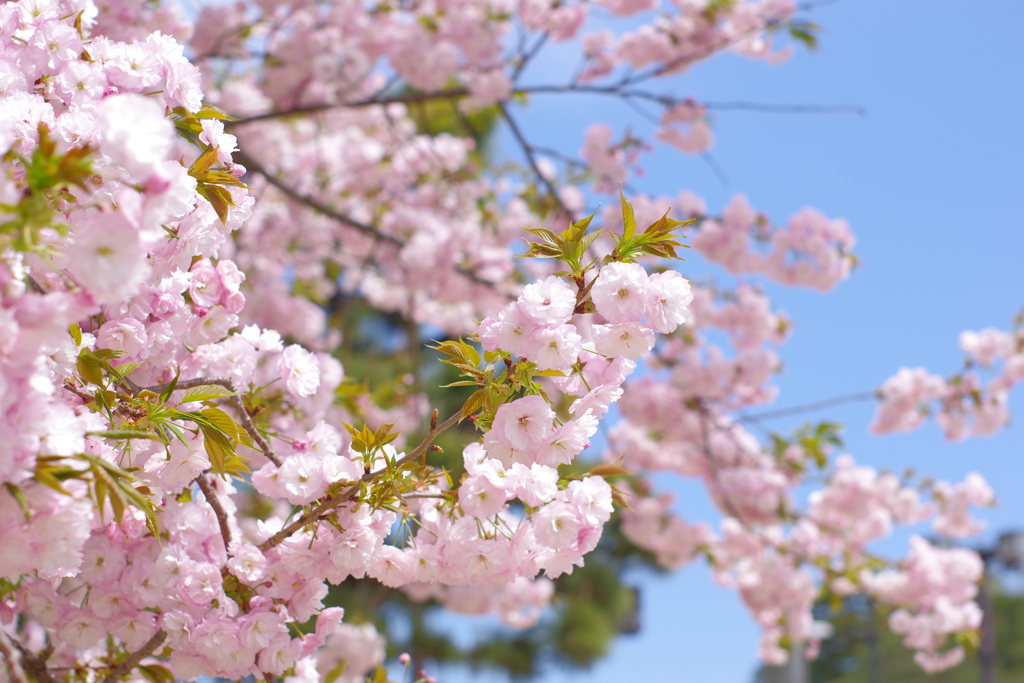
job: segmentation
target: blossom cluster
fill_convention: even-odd
[[[963,370],[947,379],[930,373],[924,368],[901,368],[895,375],[884,382],[879,390],[881,400],[872,429],[879,433],[911,431],[923,425],[929,416],[934,416],[946,437],[957,441],[972,436],[991,436],[1009,423],[1010,413],[1008,405],[1009,393],[1024,377],[1024,345],[1020,331],[1007,332],[993,328],[979,331],[964,331],[958,342],[966,357]],[[983,374],[991,377],[987,383],[983,379]]]

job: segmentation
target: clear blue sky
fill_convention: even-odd
[[[1024,3],[1019,0],[845,0],[815,11],[811,17],[824,27],[819,50],[775,67],[727,56],[696,67],[670,85],[674,93],[711,101],[743,100],[780,104],[854,104],[866,108],[866,117],[726,112],[716,115],[714,158],[729,177],[726,187],[703,161],[667,150],[648,160],[646,177],[634,184],[646,193],[674,195],[687,187],[707,199],[710,210],[717,212],[734,192],[745,192],[755,207],[782,221],[805,205],[848,219],[857,235],[861,268],[831,295],[772,287],[775,303],[795,320],[795,331],[782,352],[785,363],[777,406],[788,406],[855,391],[873,389],[903,365],[922,365],[942,375],[958,368],[962,358],[956,338],[963,329],[1007,328],[1024,302],[1024,136],[1020,124],[1024,103]],[[643,590],[643,631],[618,641],[613,655],[584,676],[554,671],[544,681],[746,683],[754,671],[758,630],[734,593],[713,584],[704,565],[695,565],[667,578],[636,577]],[[877,438],[867,431],[874,407],[868,403],[819,413],[845,423],[847,450],[861,462],[900,471],[909,466],[938,477],[957,480],[972,469],[984,473],[999,494],[999,508],[987,512],[991,540],[999,531],[1024,525],[1024,436],[1016,425],[994,438],[949,444],[933,425],[911,435]],[[537,97],[520,116],[531,138],[576,153],[585,126],[596,119],[645,132],[645,124],[629,109],[603,98]],[[659,483],[678,493],[678,510],[690,520],[714,517],[700,486],[666,477]],[[442,670],[444,683],[503,679]],[[892,556],[904,552],[906,533],[878,547]],[[533,71],[532,82],[553,82],[560,68],[554,65],[550,76]],[[500,140],[502,154],[516,157],[514,142],[507,136]],[[1024,399],[1012,400],[1017,415],[1024,415]],[[778,421],[779,430],[798,425],[798,421]],[[458,629],[470,638],[472,625]]]

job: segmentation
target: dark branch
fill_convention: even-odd
[[[345,225],[349,226],[379,241],[384,242],[400,248],[405,246],[404,242],[392,236],[383,233],[371,226],[357,221],[346,215],[339,212],[311,197],[302,194],[282,181],[255,160],[241,152],[235,152],[235,158],[240,164],[264,177],[269,183],[291,199],[306,206],[314,211]],[[497,283],[482,278],[475,273],[457,266],[454,271],[478,284],[492,288],[496,287]]]
[[[240,164],[264,177],[269,183],[291,199],[305,205],[313,210],[338,222],[349,226],[369,236],[402,247],[403,243],[396,238],[382,233],[373,227],[360,222],[325,205],[313,198],[302,194],[280,180],[253,158],[241,152],[234,152],[234,159]]]
[[[164,630],[160,630],[137,651],[128,656],[129,657],[116,667],[112,669],[108,675],[103,679],[102,683],[114,683],[129,673],[146,657],[152,654],[167,638],[167,634]]]
[[[877,391],[861,392],[847,394],[805,404],[747,415],[743,415],[737,418],[737,422],[754,422],[785,417],[814,411],[842,404],[877,400],[881,397]]]
[[[232,539],[228,516],[220,502],[215,491],[206,478],[206,474],[202,473],[195,479],[198,485],[215,514],[219,525],[226,552],[230,552],[230,548]]]

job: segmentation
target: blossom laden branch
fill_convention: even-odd
[[[373,481],[380,476],[417,460],[427,453],[436,437],[465,418],[462,410],[439,424],[433,424],[424,438],[416,447],[394,463],[383,470],[369,472],[362,477],[359,482],[323,500],[313,508],[258,545],[259,550],[265,552],[279,545],[295,533],[310,524],[314,523],[322,518],[333,509],[345,502],[352,500],[359,492],[362,485]]]
[[[122,662],[115,667],[103,678],[102,683],[115,683],[131,672],[142,660],[155,652],[160,645],[162,645],[167,638],[167,633],[162,629],[156,632],[140,649],[132,653]]]

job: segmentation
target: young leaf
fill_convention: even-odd
[[[622,238],[624,241],[632,239],[635,234],[636,228],[636,222],[634,210],[632,205],[625,197],[620,187],[620,198],[624,224]]]
[[[32,518],[32,512],[23,493],[19,487],[14,484],[7,482],[5,485],[7,489],[17,502],[23,513],[26,523],[30,523]]]
[[[201,385],[187,389],[184,394],[180,404],[210,400],[229,397],[237,395],[224,387],[217,385]]]

